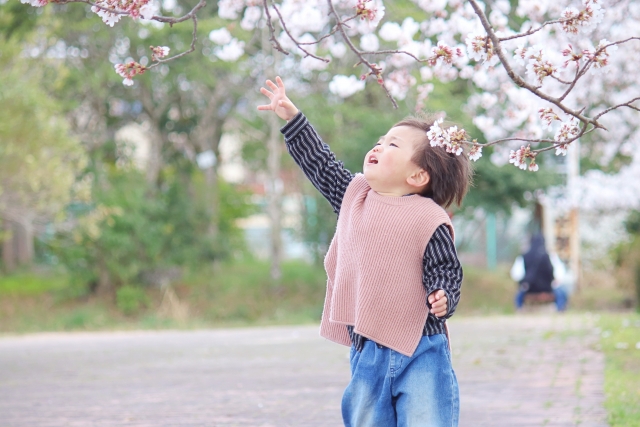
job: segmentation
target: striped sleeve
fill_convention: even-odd
[[[313,127],[309,123],[306,117],[300,112],[284,126],[281,130],[285,137],[286,146],[289,153],[315,187],[330,203],[335,213],[339,214],[340,208],[344,194],[354,175],[346,169],[341,161],[336,160],[335,156],[326,143],[324,143]]]
[[[451,317],[455,310],[460,298],[460,292],[463,276],[463,272],[458,258],[453,240],[447,226],[442,223],[436,230],[428,243],[424,254],[423,263],[424,268],[423,277],[423,283],[427,292],[427,296],[435,291],[440,289],[444,290],[448,301],[448,310],[446,315],[438,319],[430,312],[428,321],[442,321]]]

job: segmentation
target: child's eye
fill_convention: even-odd
[[[394,143],[390,143],[390,146],[399,147]]]

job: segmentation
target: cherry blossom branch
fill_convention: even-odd
[[[528,90],[535,95],[544,100],[556,106],[569,115],[575,117],[583,123],[589,123],[599,128],[603,128],[598,122],[585,116],[579,112],[571,109],[565,105],[557,98],[552,97],[541,91],[539,87],[535,87],[525,82],[512,68],[500,46],[500,41],[493,29],[486,16],[478,4],[476,0],[468,0],[471,5],[492,42],[495,54],[497,55],[511,80],[518,86]]]
[[[174,60],[191,53],[195,50],[195,45],[197,41],[197,26],[198,24],[197,17],[194,13],[191,17],[193,24],[192,39],[191,44],[189,50],[185,51],[181,53],[165,59],[157,58],[155,59],[155,63],[147,67],[147,69],[151,69],[163,63]],[[205,3],[204,0],[202,0],[202,3]]]
[[[269,29],[270,36],[269,40],[274,48],[283,54],[288,55],[289,53],[288,51],[284,50],[280,44],[275,36],[275,29],[271,21],[271,16],[269,10],[268,3],[267,5],[267,0],[263,0],[263,6],[265,11],[267,24]]]
[[[310,56],[326,63],[330,63],[330,59],[322,58],[313,54],[302,48],[300,44],[293,36],[288,29],[280,12],[276,5],[274,3],[273,7],[277,14],[278,14],[280,23],[281,23],[282,27],[288,36],[297,46],[301,50],[305,53],[305,57]]]
[[[359,53],[366,54],[376,55],[385,54],[405,54],[411,57],[416,60],[416,61],[421,63],[430,61],[428,60],[430,59],[421,59],[417,57],[413,54],[409,52],[400,50],[384,50],[380,51],[362,51]]]
[[[569,94],[573,89],[577,83],[579,79],[583,77],[599,55],[609,47],[614,46],[628,42],[634,40],[640,40],[640,37],[631,37],[624,40],[619,41],[610,43],[597,49],[593,55],[582,67],[578,67],[577,73],[575,78],[571,85],[567,89],[558,99],[559,101],[563,101]]]
[[[561,20],[548,21],[544,23],[539,27],[535,29],[531,29],[526,32],[507,37],[502,37],[497,40],[502,41],[507,41],[512,40],[523,37],[527,37],[541,30],[548,25],[566,22],[571,19],[559,19]]]
[[[632,103],[640,100],[640,97],[637,97],[627,102],[611,107],[604,110],[595,116],[594,115],[594,120],[596,120],[600,117],[609,112],[618,108],[625,107],[631,108],[632,109],[636,111],[640,111],[640,108],[639,108],[635,106],[631,105]]]
[[[342,36],[344,40],[352,51],[357,55],[360,60],[359,63],[365,64],[371,71],[371,74],[379,76],[380,72],[380,68],[373,64],[368,61],[359,50],[355,47],[343,28],[343,24],[334,7],[332,0],[327,0],[328,6],[329,4],[330,13],[334,15],[336,19],[336,23]],[[395,109],[399,108],[398,107],[397,103],[389,91],[386,85],[382,79],[378,78],[378,81],[384,90],[387,96],[391,101]]]
[[[198,11],[206,6],[206,0],[199,0],[199,1],[190,12],[183,16],[178,18],[174,18],[154,15],[152,19],[160,22],[167,23],[171,26],[178,23],[185,21],[189,19],[194,19]]]

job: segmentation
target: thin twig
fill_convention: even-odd
[[[632,105],[631,104],[636,101],[640,100],[640,97],[637,97],[627,102],[611,107],[604,110],[600,113],[595,116],[594,115],[594,120],[596,120],[600,117],[615,109],[623,107],[628,107],[634,110],[639,111],[640,111],[640,109],[639,108]]]
[[[289,37],[297,46],[301,50],[305,53],[305,57],[309,56],[329,64],[330,60],[328,59],[319,57],[309,52],[300,46],[300,44],[293,36],[289,31],[279,10],[274,3],[273,7],[279,17],[280,22],[284,30]]]
[[[190,47],[190,49],[186,51],[169,58],[163,59],[157,59],[155,63],[148,67],[147,66],[147,70],[153,68],[163,63],[177,59],[190,53],[195,50],[195,46],[197,39],[197,17],[195,14],[191,16],[193,23],[192,41]]]
[[[275,36],[275,30],[271,21],[271,16],[269,10],[268,3],[267,5],[267,0],[263,0],[263,4],[265,11],[268,26],[270,34],[270,41],[275,49],[288,56],[289,52],[284,50],[280,44]]]
[[[507,41],[523,37],[526,37],[536,33],[537,32],[541,30],[548,25],[549,25],[566,22],[569,19],[563,19],[565,20],[560,20],[548,21],[544,23],[539,27],[535,29],[531,29],[526,32],[507,37],[502,37],[498,39],[501,41]]]
[[[352,51],[357,55],[361,63],[365,64],[371,71],[371,72],[376,74],[379,73],[379,69],[368,61],[366,59],[363,55],[353,44],[343,28],[343,24],[338,15],[331,0],[327,0],[331,14],[335,16],[338,28],[344,40]],[[393,97],[390,93],[383,80],[380,84],[391,101],[395,109],[399,108],[398,107],[397,103]]]

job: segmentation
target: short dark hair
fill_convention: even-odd
[[[430,181],[420,195],[434,199],[436,203],[445,209],[455,202],[459,207],[471,183],[473,172],[466,152],[459,154],[449,153],[442,147],[432,147],[428,138],[427,133],[436,120],[435,116],[421,114],[407,117],[397,123],[392,127],[406,126],[423,130],[423,139],[414,142],[414,153],[411,160],[430,175]]]

